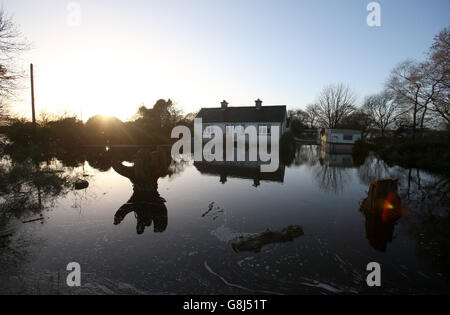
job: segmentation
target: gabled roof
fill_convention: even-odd
[[[202,108],[197,115],[197,118],[202,118],[202,123],[225,123],[262,122],[283,122],[286,118],[286,106],[282,105],[276,106],[262,106],[258,109],[256,106],[250,107],[227,107],[226,109],[218,108]]]

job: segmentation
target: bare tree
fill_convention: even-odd
[[[19,71],[16,70],[15,64],[16,56],[29,47],[25,40],[24,40],[20,31],[12,19],[4,10],[0,8],[0,119],[6,115],[7,110],[6,105],[7,100],[12,96],[17,88],[17,84],[22,75]]]
[[[395,121],[396,117],[399,112],[398,103],[390,97],[385,93],[381,93],[366,97],[362,109],[370,118],[372,122],[380,131],[381,136],[384,136],[385,129],[388,127]]]
[[[345,117],[355,110],[356,95],[349,89],[349,87],[343,84],[338,84],[334,85],[325,86],[319,95],[317,103],[318,117],[318,122],[323,126],[329,128],[335,128],[341,121]]]
[[[311,128],[312,129],[316,127],[316,125],[318,118],[319,113],[319,109],[317,104],[311,104],[307,106],[305,111],[307,115],[307,121],[310,129]]]
[[[7,111],[8,113],[8,108],[7,103],[5,103],[0,97],[0,126],[6,123],[6,122],[8,118]],[[0,142],[1,144],[1,140]]]
[[[402,63],[393,69],[386,85],[386,91],[402,102],[405,106],[402,120],[407,121],[411,117],[411,126],[413,130],[413,137],[417,127],[423,129],[427,124],[434,123],[436,116],[450,125],[450,97],[449,93],[450,87],[450,28],[448,27],[443,30],[435,37],[434,42],[429,52],[427,61],[421,62],[416,62],[409,60]]]
[[[417,116],[421,106],[420,105],[419,97],[421,85],[420,82],[419,66],[414,61],[405,61],[392,70],[391,74],[386,85],[386,92],[395,97],[395,98],[405,100],[404,104],[407,104],[407,108],[403,108],[403,112],[411,113],[412,118],[412,129],[415,131],[417,124]]]
[[[429,56],[427,60],[423,62],[405,61],[393,69],[386,85],[386,90],[396,98],[406,104],[405,113],[409,114],[412,118],[411,126],[413,131],[414,136],[417,127],[423,128],[437,116],[444,120],[448,125],[450,122],[450,98],[449,94],[450,86],[450,28],[446,28],[437,36],[429,52]]]
[[[428,64],[429,72],[427,77],[429,84],[433,89],[431,94],[432,100],[432,112],[439,116],[448,124],[450,124],[450,27],[448,27],[443,30],[435,37],[434,42],[429,51],[429,59]]]

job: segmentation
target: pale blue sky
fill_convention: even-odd
[[[12,14],[26,36],[33,44],[34,48],[23,56],[23,65],[33,62],[36,66],[36,96],[38,111],[43,108],[55,112],[68,108],[77,115],[82,109],[84,119],[97,113],[114,114],[123,119],[129,117],[141,102],[150,107],[159,98],[173,98],[187,113],[203,107],[219,106],[221,100],[226,99],[232,106],[251,105],[259,97],[267,104],[286,104],[290,108],[302,108],[311,103],[324,85],[340,82],[348,83],[362,101],[364,96],[381,90],[390,70],[398,63],[408,58],[422,59],[436,34],[450,23],[450,0],[415,1],[411,0],[389,0],[379,1],[382,10],[381,27],[370,28],[366,23],[368,1],[362,0],[281,0],[277,1],[251,0],[197,0],[123,1],[101,0],[77,1],[81,6],[81,26],[69,27],[66,22],[68,1],[54,0],[3,0],[3,7]],[[23,114],[28,114],[29,100],[28,91],[24,91],[17,104]]]

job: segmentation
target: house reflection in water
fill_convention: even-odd
[[[330,154],[323,150],[322,150],[319,158],[320,166],[315,169],[315,177],[321,189],[329,193],[339,194],[343,192],[348,185],[348,184],[352,179],[352,169],[355,168],[354,162],[352,156],[348,154]]]
[[[194,162],[194,165],[200,173],[207,175],[219,176],[221,184],[225,184],[229,178],[236,178],[253,180],[253,186],[257,187],[261,185],[261,181],[267,181],[283,183],[284,182],[285,166],[281,164],[276,172],[269,173],[260,171],[261,162],[256,161],[250,162],[251,161],[241,162],[217,161],[209,162],[204,161],[200,162]]]
[[[331,153],[325,149],[327,148],[323,146],[321,148],[319,161],[321,165],[326,165],[332,167],[338,167],[351,168],[355,167],[352,154],[350,153],[345,153],[347,154],[341,153],[342,154]]]

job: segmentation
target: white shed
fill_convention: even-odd
[[[341,129],[322,129],[320,135],[321,133],[321,143],[324,148],[329,152],[342,153],[350,153],[354,144],[357,140],[361,140],[361,131],[357,130]]]

